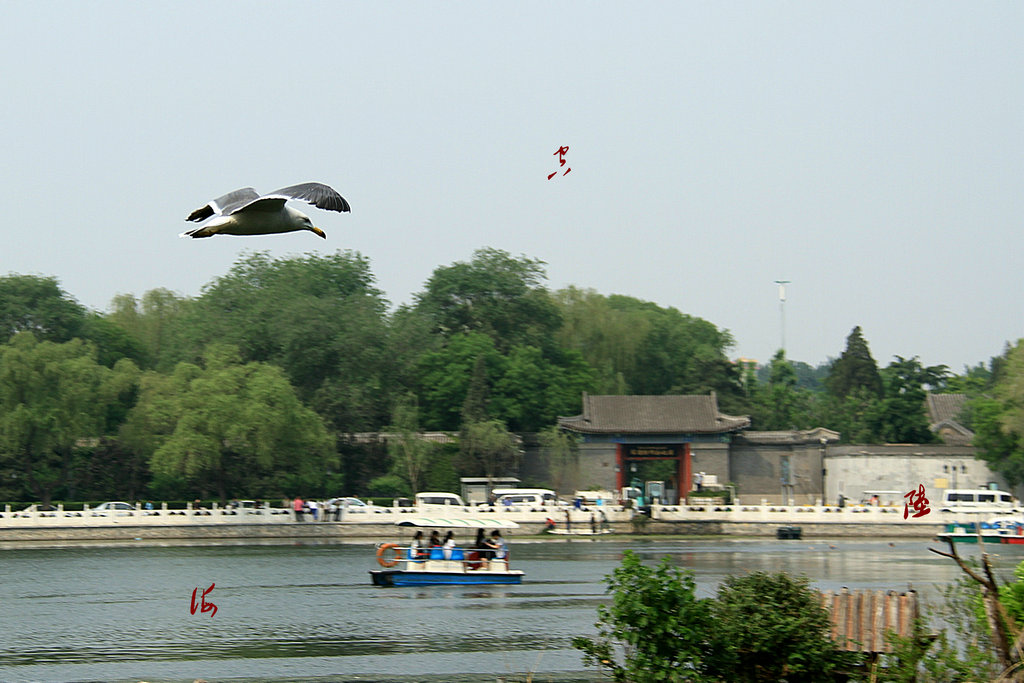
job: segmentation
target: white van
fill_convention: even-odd
[[[415,507],[423,507],[427,508],[434,507],[445,507],[449,506],[462,507],[466,507],[463,499],[458,494],[443,492],[423,492],[415,494]]]
[[[505,488],[497,488],[492,490],[492,495],[494,499],[494,505],[498,507],[530,507],[537,508],[549,505],[562,505],[566,504],[559,500],[555,491],[547,489]]]
[[[1013,510],[1018,507],[1018,503],[1011,494],[1002,491],[986,489],[946,489],[943,494],[940,506],[940,511],[965,512],[1004,512]]]

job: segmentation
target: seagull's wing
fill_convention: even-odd
[[[280,189],[265,196],[266,197],[281,197],[302,200],[312,204],[318,208],[340,212],[350,212],[350,205],[341,195],[332,188],[322,183],[303,183]]]
[[[187,217],[186,221],[202,221],[214,215],[229,215],[239,208],[259,198],[259,194],[254,189],[250,187],[236,190],[214,200],[195,210]]]

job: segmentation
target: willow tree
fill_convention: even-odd
[[[418,404],[414,394],[408,393],[397,401],[393,412],[392,425],[385,429],[389,433],[388,444],[388,452],[392,459],[392,473],[407,482],[411,494],[420,491],[431,459],[436,450],[436,444],[423,439],[419,430]]]
[[[202,365],[180,363],[170,375],[145,374],[138,402],[122,432],[126,443],[148,454],[155,479],[166,485],[178,482],[203,496],[214,492],[224,501],[230,496],[268,496],[317,493],[328,471],[338,465],[332,439],[319,416],[302,404],[280,368],[263,363],[241,363],[234,346],[214,346],[207,349]]]
[[[98,363],[96,346],[78,339],[63,343],[37,340],[31,333],[23,332],[14,336],[9,344],[0,347],[0,458],[15,477],[22,480],[28,490],[44,504],[49,504],[54,490],[63,485],[72,492],[74,488],[73,454],[80,444],[102,437],[108,425],[108,414],[113,405],[126,399],[137,379],[138,371],[132,361],[120,360],[112,370]]]
[[[463,426],[460,436],[460,451],[462,462],[462,469],[477,476],[485,476],[489,479],[507,474],[516,468],[520,451],[516,437],[508,431],[505,424],[499,420],[488,420],[480,422],[473,422]]]

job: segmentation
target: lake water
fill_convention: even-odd
[[[709,540],[512,540],[512,565],[527,572],[522,586],[385,588],[371,586],[368,571],[377,568],[371,543],[244,544],[3,546],[0,550],[0,681],[121,681],[264,680],[287,681],[467,681],[524,680],[531,671],[537,681],[599,680],[595,672],[586,672],[570,638],[595,633],[596,608],[606,599],[604,579],[618,564],[627,548],[654,562],[667,554],[676,564],[694,569],[700,596],[710,596],[724,576],[752,570],[784,571],[808,576],[818,589],[906,589],[909,581],[927,599],[936,595],[934,587],[958,577],[954,563],[926,551],[938,544],[915,540],[803,540],[717,538]],[[190,612],[193,589],[198,603],[211,582],[216,586],[206,597],[218,610]],[[1024,558],[1024,552],[1009,546],[1000,562],[1005,571]]]

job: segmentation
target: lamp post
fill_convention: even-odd
[[[780,312],[781,348],[783,352],[785,356],[785,328],[784,305],[786,299],[785,290],[785,285],[791,282],[787,280],[776,280],[775,282],[778,286],[779,290]]]

